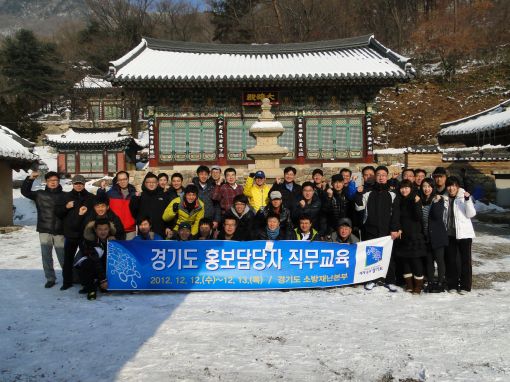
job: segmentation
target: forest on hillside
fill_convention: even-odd
[[[20,30],[0,40],[0,123],[10,127],[32,140],[41,132],[31,116],[39,110],[50,107],[66,98],[74,83],[87,74],[101,75],[106,73],[109,61],[120,57],[139,43],[142,36],[184,41],[224,43],[284,43],[334,39],[373,33],[380,42],[399,53],[411,57],[419,76],[404,90],[426,85],[439,94],[437,87],[455,92],[471,67],[482,72],[474,78],[483,80],[488,67],[500,74],[495,81],[500,81],[503,88],[508,85],[508,65],[510,54],[509,33],[510,1],[506,0],[217,0],[207,0],[203,3],[181,0],[84,0],[86,11],[83,17],[64,23],[52,36],[42,36],[35,30]],[[393,145],[389,141],[392,134],[411,123],[406,119],[391,121],[391,114],[377,119],[386,140],[385,145]],[[400,145],[427,142],[434,134],[432,126],[430,132],[420,138],[394,142]],[[380,94],[378,109],[384,112],[385,101],[396,96],[394,91]],[[505,96],[504,92],[486,101],[493,102]],[[385,134],[384,129],[396,123],[391,134]]]

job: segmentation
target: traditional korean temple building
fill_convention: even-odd
[[[144,38],[139,45],[118,60],[111,62],[108,80],[115,86],[137,93],[148,119],[150,167],[163,167],[181,164],[214,163],[235,165],[253,163],[245,151],[254,146],[255,140],[249,133],[249,129],[259,115],[262,98],[270,98],[272,105],[272,111],[286,130],[278,142],[290,150],[281,163],[328,162],[332,161],[353,162],[372,162],[373,156],[371,118],[373,101],[380,88],[407,81],[415,72],[408,60],[383,46],[371,35],[339,40],[284,44],[255,44],[249,45],[178,42]]]
[[[104,129],[72,128],[62,134],[47,134],[44,142],[58,151],[57,164],[58,172],[71,175],[81,174],[87,177],[92,177],[101,176],[114,173],[121,170],[126,170],[126,165],[127,161],[135,162],[135,156],[137,151],[143,148],[143,143],[132,137],[126,129]]]
[[[438,135],[439,144],[461,144],[467,147],[478,147],[489,144],[492,145],[510,145],[510,99],[491,108],[470,116],[454,121],[441,124],[441,129]]]
[[[39,160],[39,157],[32,152],[34,144],[27,140],[21,137],[15,132],[4,126],[0,125],[0,211],[3,211],[0,215],[0,227],[13,226],[13,191],[12,170],[28,170],[33,164]]]
[[[125,105],[123,89],[118,87],[114,88],[111,83],[99,76],[88,75],[73,85],[72,110],[72,118],[84,119],[89,121],[112,120],[125,120],[129,119],[129,112]]]

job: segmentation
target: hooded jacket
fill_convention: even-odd
[[[234,217],[237,221],[237,227],[236,232],[240,233],[238,235],[243,237],[243,240],[251,240],[254,235],[255,223],[255,211],[247,204],[242,214],[238,214],[234,206],[225,214],[225,218],[230,217]]]
[[[465,190],[460,187],[453,203],[453,211],[455,220],[456,238],[457,240],[471,238],[475,238],[475,232],[471,220],[476,214],[476,210],[471,196],[467,201],[464,197]],[[450,207],[449,202],[450,197],[446,196],[444,199],[444,211],[443,220],[446,227],[448,223],[448,216]]]
[[[204,217],[204,204],[198,197],[194,203],[193,208],[190,212],[186,207],[184,199],[184,195],[182,195],[172,200],[165,209],[162,217],[165,222],[173,224],[172,230],[177,232],[181,222],[188,222],[191,226],[191,234],[194,235],[198,234],[200,220]],[[178,204],[177,211],[174,211],[174,205]]]
[[[21,191],[22,195],[34,201],[36,205],[37,213],[37,232],[43,233],[47,233],[55,235],[63,235],[64,233],[63,221],[55,212],[57,207],[62,201],[63,193],[62,188],[59,184],[56,189],[51,189],[46,186],[44,190],[31,191],[34,180],[27,177],[22,184]]]
[[[248,197],[250,206],[257,212],[268,203],[268,197],[271,186],[264,184],[262,186],[258,186],[255,182],[254,177],[248,177],[245,184],[243,193]]]

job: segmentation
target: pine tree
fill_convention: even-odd
[[[39,41],[31,31],[22,29],[17,32],[14,37],[7,37],[0,51],[0,72],[5,78],[6,87],[2,90],[2,94],[12,101],[19,98],[28,104],[28,110],[32,112],[37,110],[44,104],[50,101],[56,96],[62,94],[66,84],[63,79],[63,72],[60,68],[61,60],[57,53],[54,44]]]

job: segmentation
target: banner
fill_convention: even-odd
[[[247,242],[225,241],[108,241],[107,273],[109,290],[170,290],[177,291],[238,290],[317,288],[323,288],[367,282],[385,276],[388,268],[393,242],[389,236],[350,245],[324,242],[292,241],[251,241]]]

